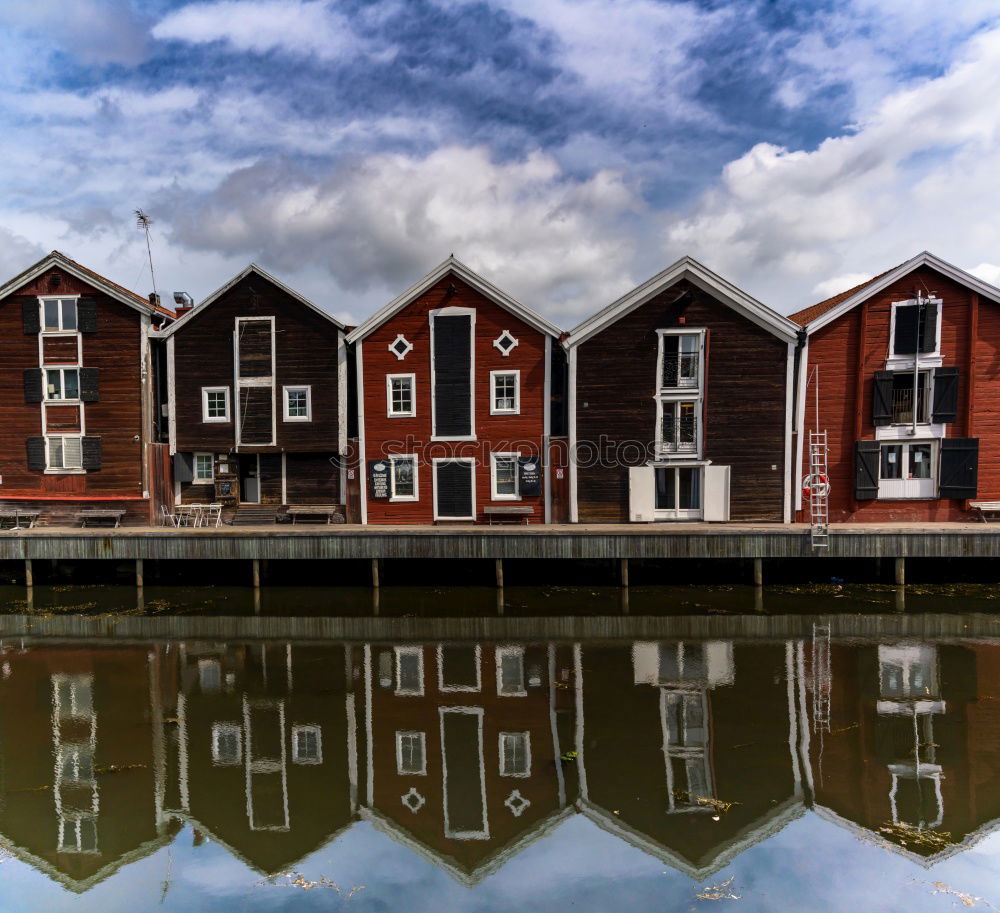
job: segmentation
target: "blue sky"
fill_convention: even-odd
[[[158,287],[204,296],[253,260],[346,320],[360,320],[452,253],[526,303],[568,327],[687,252],[785,313],[928,249],[990,281],[1000,278],[999,172],[1000,158],[1000,9],[993,0],[739,0],[207,0],[3,0],[0,17],[0,275],[8,277],[54,247],[144,294],[151,288],[144,245],[130,212],[140,206],[151,214]]]

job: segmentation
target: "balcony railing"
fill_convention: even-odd
[[[913,389],[893,389],[892,406],[892,424],[910,424],[914,421],[913,408]],[[929,419],[927,412],[927,400],[925,388],[922,384],[917,391],[917,413],[916,420],[920,423],[926,423]]]
[[[687,404],[665,404],[661,433],[660,451],[666,453],[697,453],[698,428],[697,416],[686,408]]]
[[[691,388],[698,387],[698,353],[682,353],[680,354],[663,354],[663,375],[661,379],[661,389]]]

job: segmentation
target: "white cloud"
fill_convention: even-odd
[[[634,249],[619,221],[639,206],[637,199],[617,173],[602,171],[583,181],[567,177],[552,158],[538,152],[516,162],[495,163],[486,149],[451,146],[439,149],[425,157],[383,154],[345,165],[320,180],[295,172],[285,162],[264,162],[233,174],[204,203],[172,215],[175,242],[273,264],[278,270],[295,271],[322,261],[342,288],[362,291],[373,286],[395,293],[452,253],[537,310],[585,312],[613,299],[628,276]]]
[[[1000,265],[984,262],[968,270],[970,273],[978,278],[995,286],[1000,287]]]
[[[0,226],[0,284],[7,281],[44,256],[49,251],[20,234]]]
[[[670,256],[688,251],[742,280],[764,286],[766,300],[794,307],[809,302],[802,297],[825,276],[868,270],[871,276],[927,248],[959,264],[993,256],[1000,241],[1000,224],[996,220],[995,176],[1000,170],[1000,108],[983,102],[1000,92],[1000,29],[971,40],[962,59],[945,74],[889,96],[852,134],[824,140],[814,151],[794,151],[762,142],[724,168],[720,181],[697,201],[691,211],[668,227],[665,240]]]
[[[816,295],[821,300],[837,295],[872,278],[870,274],[853,272],[839,275],[817,283],[812,289],[812,293]]]

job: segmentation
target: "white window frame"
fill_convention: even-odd
[[[512,369],[508,370],[490,370],[490,415],[520,415],[520,369]],[[514,406],[510,409],[502,409],[497,407],[497,377],[502,376],[514,376]]]
[[[432,441],[477,441],[476,422],[476,336],[477,312],[475,308],[450,306],[429,312],[431,342],[430,347],[430,380]],[[435,357],[434,347],[436,334],[434,322],[437,317],[462,316],[470,316],[470,355],[469,376],[470,398],[470,435],[441,435],[437,433],[436,376],[434,361]]]
[[[503,646],[495,648],[496,684],[497,695],[501,697],[522,697],[527,696],[526,682],[525,651],[522,646]],[[521,686],[519,690],[512,691],[503,689],[502,666],[503,658],[508,655],[520,656],[521,665]]]
[[[229,386],[209,386],[201,388],[202,394],[202,423],[227,423],[231,421],[232,399]],[[209,417],[208,394],[223,392],[225,396],[225,417]]]
[[[657,329],[657,352],[655,385],[656,421],[654,440],[657,454],[692,459],[701,459],[703,451],[703,421],[705,382],[705,355],[707,331],[703,328],[685,328]],[[663,372],[665,353],[665,337],[693,336],[698,338],[698,367],[696,384],[682,387],[663,387]],[[693,402],[695,407],[695,439],[692,448],[682,448],[675,446],[668,450],[663,439],[663,407],[666,402],[676,403]]]
[[[241,765],[243,760],[243,734],[241,724],[232,722],[213,722],[211,732],[211,753],[213,765],[232,767]],[[223,732],[236,735],[237,755],[235,759],[221,757],[220,750],[220,736]]]
[[[83,467],[82,440],[83,434],[78,432],[67,434],[50,434],[44,435],[45,445],[45,452],[46,474],[81,474],[87,472]],[[79,441],[80,455],[80,466],[66,466],[56,467],[52,465],[50,447],[51,440],[59,438],[63,443],[63,463],[65,463],[65,440],[72,439]]]
[[[891,309],[887,370],[901,370],[908,366],[913,366],[915,359],[919,368],[941,366],[941,335],[943,311],[943,300],[939,298],[926,298],[923,303],[931,303],[936,305],[936,330],[935,349],[930,352],[910,354],[896,354],[894,349],[897,307],[917,306],[919,300],[913,299],[892,302]]]
[[[386,375],[387,418],[416,417],[416,375],[412,373],[395,373]],[[406,411],[395,411],[393,407],[393,390],[392,386],[394,380],[409,380],[410,394],[410,409]]]
[[[474,648],[476,675],[476,682],[475,686],[463,685],[448,685],[444,684],[443,654],[445,647],[468,647],[464,644],[438,644],[437,649],[437,666],[438,688],[440,692],[448,693],[463,692],[481,692],[482,685],[481,647],[477,643]]]
[[[387,347],[389,352],[393,355],[400,361],[404,360],[409,353],[414,349],[413,344],[400,332],[395,338]],[[401,353],[396,350],[396,343],[402,341],[405,345],[405,350]]]
[[[76,365],[51,365],[47,364],[42,367],[43,378],[42,382],[43,390],[43,399],[46,404],[61,405],[78,405],[81,401],[81,390],[80,367]],[[48,372],[58,372],[60,376],[60,393],[65,390],[65,371],[72,371],[77,373],[77,390],[78,394],[76,398],[51,398],[48,390]]]
[[[410,730],[400,730],[395,732],[397,774],[401,776],[426,776],[427,770],[426,733],[422,731]],[[416,737],[421,747],[421,770],[404,770],[403,764],[402,745],[404,737]]]
[[[465,520],[474,521],[476,517],[477,504],[476,493],[476,460],[472,457],[433,457],[432,462],[433,513],[433,519],[458,520]],[[441,517],[439,514],[436,470],[439,463],[449,463],[451,462],[463,462],[468,463],[472,466],[471,479],[471,515],[464,517]]]
[[[878,456],[878,500],[887,501],[929,500],[938,498],[940,451],[939,440],[921,438],[916,440],[908,439],[880,440]],[[909,467],[911,447],[920,445],[930,446],[929,462],[931,475],[926,479],[909,479],[904,477],[899,479],[883,479],[881,449],[892,446],[902,447],[904,465]],[[913,489],[924,488],[925,492],[921,494],[892,494],[893,487],[897,487],[900,491],[905,491],[907,482],[912,483],[909,487]],[[888,489],[883,488],[888,485]]]
[[[283,422],[312,422],[312,408],[311,385],[286,385],[282,387],[283,413]],[[291,416],[289,412],[290,405],[289,394],[292,391],[305,391],[306,397],[306,416]]]
[[[39,296],[39,311],[40,333],[45,336],[76,336],[79,332],[79,304],[80,294],[74,295],[55,295]],[[73,300],[76,304],[77,329],[63,329],[63,316],[62,307],[58,307],[58,316],[59,328],[55,330],[49,330],[45,328],[45,302],[56,301]]]
[[[530,731],[500,731],[498,737],[499,775],[504,777],[525,779],[531,777],[532,762],[531,739],[531,735]],[[505,767],[503,746],[504,736],[523,736],[525,742],[526,770],[523,772],[508,772]]]
[[[686,462],[672,462],[668,464],[661,463],[653,465],[653,505],[654,515],[657,520],[701,520],[704,514],[705,496],[705,464]],[[675,505],[679,500],[679,477],[678,472],[684,469],[690,469],[700,473],[699,488],[700,502],[701,506],[697,508],[656,508],[656,488],[655,473],[660,470],[670,471],[674,472],[675,498]]]
[[[390,485],[390,503],[409,502],[419,502],[419,462],[416,454],[398,454],[389,456],[388,461],[390,465],[389,481]],[[405,460],[413,461],[413,495],[396,495],[395,490],[395,462]]]
[[[491,488],[491,501],[518,501],[522,500],[519,488],[518,459],[521,454],[514,452],[495,452],[490,454]],[[499,493],[497,486],[497,458],[504,459],[512,459],[514,463],[514,482],[515,490],[513,494]]]
[[[425,692],[423,650],[421,646],[394,646],[395,660],[395,694],[405,696],[423,696]],[[404,654],[417,656],[418,666],[419,687],[415,689],[401,688],[401,665],[400,659]]]
[[[297,724],[292,726],[291,732],[292,746],[292,762],[299,765],[319,765],[323,763],[322,731],[321,726],[314,724]],[[298,737],[300,733],[312,732],[315,736],[316,744],[316,757],[303,757],[299,752]]]
[[[192,480],[192,484],[207,485],[213,485],[215,480],[214,463],[214,453],[202,452],[196,452],[193,454],[192,471],[193,475]],[[211,475],[207,478],[198,476],[198,460],[205,457],[209,459],[211,471]]]
[[[656,390],[658,394],[678,395],[685,399],[691,398],[690,391],[703,391],[704,383],[706,329],[673,328],[673,329],[657,329],[657,343]],[[668,387],[663,387],[663,372],[665,352],[665,337],[693,336],[698,338],[698,371],[695,385]]]
[[[503,357],[508,357],[519,344],[519,340],[508,330],[504,329],[496,339],[492,343],[495,348],[500,352]],[[511,345],[505,349],[502,345],[502,341],[508,337],[511,341]]]
[[[701,459],[703,444],[703,397],[699,392],[692,395],[681,395],[677,394],[661,395],[656,396],[656,417],[655,444],[657,454],[664,456],[675,456],[690,459]],[[677,445],[668,446],[663,440],[663,419],[664,407],[665,403],[694,403],[694,409],[696,426],[693,445]]]

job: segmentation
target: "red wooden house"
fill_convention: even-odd
[[[800,362],[797,428],[799,444],[794,478],[800,482],[808,471],[809,432],[828,433],[829,516],[831,521],[941,521],[965,519],[970,499],[1000,499],[1000,424],[995,403],[1000,392],[995,341],[1000,337],[1000,290],[926,252],[842,294],[792,315],[807,335]],[[809,520],[801,489],[796,483],[797,508]]]
[[[147,333],[152,326],[172,319],[172,312],[151,303],[55,251],[0,287],[0,354],[4,367],[0,381],[0,509],[17,509],[40,514],[47,521],[71,519],[74,513],[87,508],[123,509],[130,521],[148,523],[150,485],[145,446],[153,438],[153,373]]]
[[[568,336],[572,519],[587,522],[714,520],[788,521],[790,508],[787,476],[793,453],[791,438],[793,367],[797,326],[687,256],[577,326]]]
[[[159,335],[165,341],[170,415],[170,450],[174,457],[175,503],[213,502],[276,511],[280,505],[342,505],[347,410],[345,329],[333,316],[252,264]]]
[[[546,454],[549,433],[552,342],[561,331],[452,257],[347,335],[356,352],[362,523],[428,523],[439,521],[480,521],[494,511],[541,523],[551,516]]]

